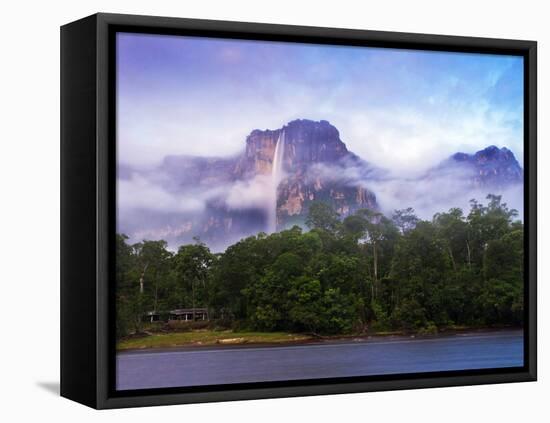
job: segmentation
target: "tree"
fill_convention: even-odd
[[[426,319],[420,319],[418,314],[414,314],[415,325],[422,320],[426,323],[447,324],[448,318],[444,305],[445,291],[449,273],[450,263],[444,244],[438,239],[434,225],[429,222],[422,221],[412,230],[400,239],[397,245],[392,262],[391,278],[397,281],[399,285],[399,301],[396,308],[394,317],[399,321],[403,321],[403,310],[407,311],[416,303]],[[413,324],[412,319],[407,322]]]
[[[488,242],[500,238],[510,230],[513,220],[518,214],[517,210],[508,208],[506,203],[502,203],[502,196],[490,194],[486,198],[490,201],[487,207],[475,200],[471,200],[471,210],[467,219],[469,226],[469,245],[471,260],[476,266],[481,267],[483,259],[484,252]]]
[[[208,304],[208,288],[207,284],[209,279],[210,269],[214,260],[214,256],[210,251],[206,245],[196,238],[194,244],[181,246],[174,258],[176,272],[182,299],[186,300],[186,305],[195,309],[197,304],[204,306]]]
[[[172,255],[167,249],[167,245],[166,241],[144,241],[133,246],[136,259],[136,269],[139,273],[139,293],[145,299],[140,302],[143,306],[149,307],[152,311],[159,311],[160,290],[166,289],[166,279],[169,269],[169,261]],[[148,310],[141,310],[144,312]]]
[[[147,311],[158,310],[159,300],[167,295],[167,291],[161,292],[165,287],[166,275],[169,270],[169,261],[171,254],[166,249],[166,241],[145,241],[130,246],[127,242],[128,237],[117,233],[116,242],[116,258],[117,306],[116,310],[117,322],[117,336],[124,336],[131,332],[141,332],[143,317]]]
[[[493,323],[497,322],[504,323],[521,323],[523,319],[523,285],[524,281],[523,264],[524,259],[523,246],[523,229],[517,229],[496,240],[488,241],[484,257],[483,271],[486,281],[480,299],[481,304],[487,312],[487,323]]]
[[[128,237],[123,234],[116,234],[116,259],[115,257],[116,296],[117,305],[116,310],[116,333],[118,338],[126,335],[136,326],[133,321],[133,316],[131,302],[135,294],[134,289],[131,272],[135,259],[133,252],[133,248],[127,243]]]
[[[345,293],[356,293],[358,290],[358,284],[361,277],[360,271],[359,258],[343,254],[336,255],[332,254],[325,257],[323,266],[318,273],[320,279],[324,287],[327,288],[331,287],[338,288]]]
[[[452,208],[446,213],[438,213],[434,215],[433,222],[437,231],[438,238],[444,243],[454,270],[457,271],[458,266],[464,263],[469,263],[468,246],[468,225],[465,220],[463,212],[460,208]]]
[[[379,257],[384,255],[383,251],[387,249],[390,257],[393,252],[393,244],[397,239],[398,233],[396,228],[390,220],[385,217],[382,213],[367,209],[361,209],[356,212],[357,215],[365,219],[365,230],[362,239],[366,245],[369,245],[372,251],[373,267],[373,273],[372,277],[373,281],[374,291],[373,297],[376,298],[380,274],[379,269]]]
[[[403,328],[409,330],[417,330],[427,325],[426,311],[416,298],[405,298],[395,309],[392,315],[392,319],[396,324],[397,327]]]
[[[324,230],[328,232],[334,233],[340,225],[339,214],[334,211],[330,205],[324,202],[315,201],[310,204],[308,215],[306,219],[306,225],[310,228],[315,228]]]
[[[242,292],[246,300],[247,308],[247,316],[250,323],[253,327],[263,330],[273,330],[286,327],[289,322],[287,296],[293,279],[303,275],[305,270],[304,265],[304,260],[299,256],[293,252],[284,252],[275,259],[273,263],[267,266],[263,275],[252,279],[251,283],[244,288]]]
[[[244,292],[247,288],[254,286],[265,273],[272,260],[272,255],[279,253],[277,247],[268,237],[248,237],[227,248],[225,253],[219,255],[212,268],[212,293],[210,297],[211,304],[224,320],[244,320],[248,318],[248,299]]]
[[[369,223],[365,217],[358,214],[354,214],[346,217],[342,223],[342,233],[344,237],[349,237],[356,243],[365,236],[368,229],[368,223]]]
[[[325,290],[323,296],[323,301],[322,328],[323,332],[328,334],[345,333],[349,332],[352,328],[355,320],[353,302],[350,297],[342,294],[338,288],[332,288]]]
[[[480,305],[484,310],[485,323],[492,324],[501,323],[522,323],[523,319],[523,292],[521,286],[504,280],[494,278],[487,281],[479,298]]]
[[[416,215],[414,209],[410,207],[406,208],[407,209],[394,210],[394,212],[391,219],[395,226],[400,230],[401,234],[405,234],[416,227],[416,226],[420,220]]]
[[[288,293],[289,309],[289,317],[294,325],[299,329],[303,328],[312,333],[318,333],[322,328],[323,300],[321,284],[318,280],[304,275],[292,280],[290,284],[290,289]]]
[[[121,234],[116,234],[116,258],[115,262],[116,266],[117,293],[124,293],[129,287],[128,274],[132,268],[134,260],[133,251],[132,247],[127,242],[128,236]]]
[[[484,275],[486,279],[496,278],[512,282],[518,282],[523,283],[524,275],[524,250],[523,246],[524,240],[523,229],[517,229],[506,234],[501,239],[492,240],[488,242],[484,257]]]

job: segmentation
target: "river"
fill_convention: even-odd
[[[455,370],[514,367],[523,366],[523,332],[519,330],[503,330],[501,331],[473,332],[451,335],[421,338],[395,337],[391,338],[375,337],[364,339],[307,344],[276,346],[243,346],[199,347],[123,352],[117,354],[117,390],[169,387],[181,387],[201,385],[339,377],[378,375]]]

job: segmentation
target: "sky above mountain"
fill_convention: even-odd
[[[520,57],[508,56],[284,43],[141,34],[117,34],[117,139],[119,163],[137,168],[153,168],[167,155],[219,156],[236,154],[243,150],[246,136],[254,129],[276,129],[294,119],[328,120],[337,128],[348,149],[368,161],[401,176],[411,176],[423,171],[458,151],[471,153],[490,145],[505,146],[512,150],[519,162],[523,165],[523,63]]]

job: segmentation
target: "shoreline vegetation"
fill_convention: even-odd
[[[130,246],[125,235],[117,234],[116,265],[116,335],[118,349],[203,345],[301,342],[348,337],[377,336],[392,334],[432,335],[452,330],[499,327],[517,327],[523,325],[524,245],[523,223],[516,219],[518,213],[501,201],[501,196],[489,194],[487,206],[472,199],[468,215],[458,208],[435,214],[431,221],[419,219],[411,208],[398,210],[390,217],[369,209],[362,209],[342,219],[329,203],[312,201],[306,221],[309,232],[297,226],[271,234],[262,233],[243,239],[227,248],[223,253],[214,253],[198,238],[191,244],[181,245],[176,253],[168,251],[166,241],[144,241]],[[185,322],[173,310],[203,310],[201,321]],[[172,313],[166,322],[150,322],[166,312]]]
[[[429,333],[424,331],[411,332],[403,331],[370,331],[370,332],[323,336],[314,334],[299,333],[241,331],[204,329],[192,330],[184,332],[174,332],[159,331],[159,328],[149,328],[140,334],[120,339],[117,344],[117,352],[143,350],[152,350],[188,347],[200,347],[213,346],[220,347],[240,345],[261,346],[294,345],[302,345],[344,341],[348,340],[354,342],[372,339],[403,337],[414,338],[420,338],[446,336],[458,334],[468,334],[494,332],[505,330],[521,329],[522,326],[498,325],[496,326],[473,327],[467,326],[454,326],[443,328],[436,332]]]

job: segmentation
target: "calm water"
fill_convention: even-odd
[[[155,351],[126,352],[117,355],[117,390],[131,389],[186,386],[332,377],[358,376],[435,371],[511,367],[523,366],[523,333],[519,329],[495,332],[481,332],[422,339],[406,338],[359,340],[355,342],[347,342],[271,347],[249,347],[195,348]]]

